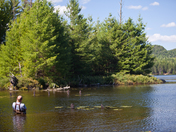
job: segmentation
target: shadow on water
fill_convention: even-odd
[[[176,112],[176,108],[172,106],[176,100],[174,99],[176,91],[174,84],[163,84],[159,85],[148,85],[126,86],[112,86],[102,87],[80,88],[72,88],[68,91],[56,92],[50,91],[49,93],[44,91],[23,91],[18,91],[10,93],[8,91],[4,91],[0,92],[0,130],[5,131],[76,131],[144,131],[154,131],[175,130],[176,127],[172,125],[174,123],[176,116],[172,114]],[[13,115],[11,105],[15,100],[18,95],[22,95],[24,103],[27,107],[27,112],[26,116]],[[75,109],[70,108],[72,102]],[[101,103],[104,107],[104,109],[101,109]],[[166,125],[161,126],[164,122]],[[83,109],[84,106],[88,109]],[[169,99],[171,101],[168,103]],[[81,110],[80,105],[82,108]]]

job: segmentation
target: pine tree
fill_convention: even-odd
[[[12,12],[13,18],[13,22],[17,17],[18,16],[19,16],[22,10],[22,7],[20,5],[20,1],[18,0],[10,0],[11,2],[10,1],[11,5]]]
[[[89,60],[91,67],[92,75],[103,75],[104,73],[105,72],[101,70],[101,66],[100,61],[101,63],[101,57],[102,59],[100,52],[101,54],[101,46],[103,46],[99,43],[100,31],[101,25],[99,21],[97,21],[97,23],[93,28],[90,36],[88,41],[87,42],[91,43],[89,44],[89,48],[86,48],[90,50],[89,59]]]
[[[41,1],[37,0],[33,5],[29,12],[23,14],[22,19],[21,29],[25,29],[25,33],[22,35],[21,39],[21,43],[23,51],[24,61],[24,72],[29,76],[37,76],[35,77],[43,76],[47,76],[51,74],[51,68],[52,70],[56,69],[60,69],[60,72],[62,71],[62,74],[66,74],[63,71],[66,71],[63,69],[69,69],[69,65],[68,67],[60,62],[64,60],[64,58],[67,54],[68,51],[69,53],[69,47],[67,50],[67,45],[63,45],[67,43],[64,37],[64,29],[63,29],[61,21],[57,14],[53,13],[54,9],[52,5],[46,1]],[[63,68],[58,68],[58,67],[62,67]],[[59,71],[57,71],[55,74]]]
[[[115,31],[118,30],[118,26],[117,22],[115,18],[111,18],[111,14],[110,14],[109,18],[104,21],[101,25],[98,33],[97,34],[99,49],[98,47],[99,56],[96,57],[98,62],[97,65],[98,68],[99,66],[99,70],[96,71],[98,71],[103,75],[109,75],[115,72],[117,72],[117,65],[118,61],[113,52],[113,47],[112,47],[114,42],[116,38],[116,36],[114,39]]]
[[[54,7],[50,3],[45,0],[39,0],[35,2],[29,11],[27,7],[17,20],[12,23],[12,26],[7,35],[7,45],[3,45],[0,56],[0,60],[2,60],[0,63],[0,71],[6,71],[1,73],[3,77],[12,72],[16,75],[20,73],[19,64],[20,64],[23,76],[35,78],[46,77],[53,81],[59,81],[58,79],[64,78],[68,73],[70,67],[69,65],[70,61],[69,57],[70,53],[70,49],[68,45],[67,32],[66,34],[62,19],[57,13],[53,13]],[[16,67],[18,67],[18,71],[15,71]]]
[[[25,8],[31,8],[32,6],[32,0],[28,1],[30,0],[21,0],[22,5],[21,3],[22,7],[23,11]]]
[[[0,3],[0,44],[3,42],[5,42],[6,30],[8,30],[8,24],[12,18],[13,17],[11,13],[12,11],[11,7],[10,0],[1,0]]]
[[[121,63],[121,70],[123,70],[129,73],[134,74],[146,74],[150,73],[150,69],[153,65],[153,63],[154,57],[151,55],[152,51],[152,47],[150,43],[148,43],[146,36],[145,32],[144,34],[145,25],[142,24],[140,17],[139,19],[139,23],[136,24],[136,25],[133,23],[131,18],[129,18],[127,22],[123,24],[123,25],[122,29],[124,34],[121,36],[125,37],[121,43],[121,49],[120,47],[121,53],[119,57],[118,55],[119,60]]]
[[[1,45],[0,58],[0,76],[3,77],[7,77],[11,73],[15,75],[20,75],[19,64],[22,60],[21,48],[20,43],[19,24],[19,18],[17,18],[13,23],[12,27],[11,25],[9,31],[7,31],[6,44]]]
[[[67,6],[67,12],[64,13],[68,16],[69,20],[70,18],[69,30],[69,34],[70,38],[69,42],[71,47],[71,57],[72,55],[71,62],[72,60],[71,69],[71,74],[75,76],[84,75],[88,72],[89,72],[87,60],[87,57],[89,53],[89,47],[87,50],[87,42],[89,35],[90,30],[91,30],[86,18],[84,18],[82,14],[80,14],[81,9],[77,0],[70,0],[68,5]]]

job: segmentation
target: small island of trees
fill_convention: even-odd
[[[67,6],[67,10],[65,14],[68,18],[66,21],[63,16],[59,15],[59,11],[54,12],[54,6],[49,2],[45,0],[37,0],[33,3],[26,0],[21,1],[21,5],[18,0],[2,0],[0,10],[1,19],[0,23],[1,29],[0,40],[1,44],[0,49],[0,78],[1,82],[0,87],[6,88],[10,85],[9,78],[11,74],[15,75],[18,79],[17,88],[30,88],[34,87],[47,88],[53,85],[60,87],[68,85],[72,86],[104,84],[122,84],[161,83],[161,81],[153,77],[147,76],[149,75],[154,64],[155,57],[152,55],[153,47],[146,37],[145,27],[140,16],[136,24],[130,17],[127,21],[121,23],[110,14],[103,22],[93,22],[92,17],[85,18],[83,14],[81,14],[81,9],[77,0],[70,0]]]

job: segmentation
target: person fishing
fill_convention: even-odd
[[[27,109],[24,103],[20,103],[22,102],[22,97],[20,94],[17,98],[16,102],[13,102],[12,106],[13,110],[16,114],[26,114],[26,111]]]

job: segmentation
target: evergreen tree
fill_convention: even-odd
[[[48,76],[52,77],[51,74],[53,75],[54,74],[58,76],[61,74],[63,75],[65,71],[69,69],[68,63],[67,66],[64,62],[67,57],[66,57],[69,52],[69,49],[67,45],[67,42],[64,35],[64,30],[63,26],[61,22],[61,18],[57,14],[53,13],[54,9],[52,5],[46,1],[42,1],[38,0],[33,5],[31,9],[27,12],[23,14],[22,19],[21,29],[25,29],[25,33],[22,35],[21,39],[21,43],[23,51],[24,61],[24,71],[26,75],[30,76],[34,76],[38,77],[43,76]],[[56,73],[52,73],[53,69]]]
[[[117,40],[117,36],[115,36],[116,32],[117,29],[118,31],[119,26],[115,18],[111,18],[111,13],[109,17],[109,18],[104,21],[100,26],[100,29],[99,27],[97,35],[98,41],[98,46],[96,50],[96,51],[98,54],[98,56],[94,58],[98,58],[95,61],[99,62],[98,63],[94,62],[98,65],[95,67],[98,67],[97,71],[100,71],[98,72],[102,74],[100,75],[110,75],[115,72],[117,72],[118,68],[117,64],[118,62],[117,58],[116,58],[114,53],[113,50],[113,45],[116,38]]]
[[[20,1],[18,0],[11,0],[11,6],[13,18],[13,22],[17,17],[18,16],[19,16],[22,10],[22,7],[20,5]]]
[[[148,43],[146,36],[145,32],[144,34],[145,24],[144,26],[142,22],[140,17],[139,20],[139,21],[136,25],[133,23],[131,18],[129,18],[127,22],[123,25],[123,31],[125,34],[126,39],[123,44],[122,46],[123,54],[119,59],[122,63],[122,70],[125,70],[132,74],[146,74],[150,73],[150,69],[153,65],[153,63],[154,57],[151,55],[152,51],[152,47],[150,43]]]
[[[82,14],[80,14],[81,9],[77,0],[70,0],[68,5],[67,6],[67,12],[64,13],[68,16],[69,20],[70,18],[69,30],[69,34],[70,38],[69,43],[71,47],[71,57],[72,62],[71,67],[71,74],[75,76],[84,75],[89,72],[89,65],[87,62],[87,57],[89,53],[89,47],[87,47],[87,43],[89,35],[91,29],[88,23],[86,18],[84,18]]]
[[[21,11],[21,6],[18,5],[20,4],[19,0],[1,0],[0,3],[0,43],[5,42],[6,32],[9,28],[10,22],[11,20],[15,20],[17,17],[18,16],[20,15]]]
[[[23,11],[25,8],[29,8],[32,7],[32,0],[28,1],[30,0],[21,0],[22,5],[21,3],[22,7]]]
[[[6,71],[5,73],[1,73],[5,76],[13,69],[18,66],[19,62],[22,67],[22,72],[23,76],[35,78],[45,77],[49,77],[51,80],[55,81],[66,76],[69,70],[69,66],[70,58],[69,60],[70,49],[68,45],[67,34],[64,28],[61,17],[57,13],[53,13],[54,7],[49,3],[45,0],[39,0],[35,2],[30,10],[26,9],[21,15],[18,21],[14,21],[11,28],[8,32],[7,37],[7,45],[3,45],[0,58],[2,60],[0,64],[1,68],[0,69],[2,71]],[[15,75],[14,69],[13,72]]]
[[[91,67],[92,75],[104,75],[104,71],[102,71],[101,60],[102,60],[101,53],[102,49],[101,51],[101,46],[103,46],[99,43],[100,35],[101,37],[100,33],[101,35],[100,31],[101,25],[99,21],[96,22],[98,23],[94,26],[91,34],[88,41],[90,44],[89,48],[87,49],[90,49],[91,53],[92,54],[88,54],[90,55],[90,59],[89,59]]]
[[[11,4],[10,0],[1,0],[0,3],[0,44],[3,42],[5,42],[6,31],[8,28],[8,24],[12,18],[13,17],[11,11],[12,13]]]
[[[19,26],[19,18],[16,18],[18,19],[14,21],[12,26],[10,26],[10,30],[8,32],[7,30],[6,44],[1,45],[0,58],[0,75],[1,77],[5,77],[9,76],[9,73],[14,73],[12,74],[18,75],[20,74],[19,65],[19,64],[22,60],[20,41]]]

